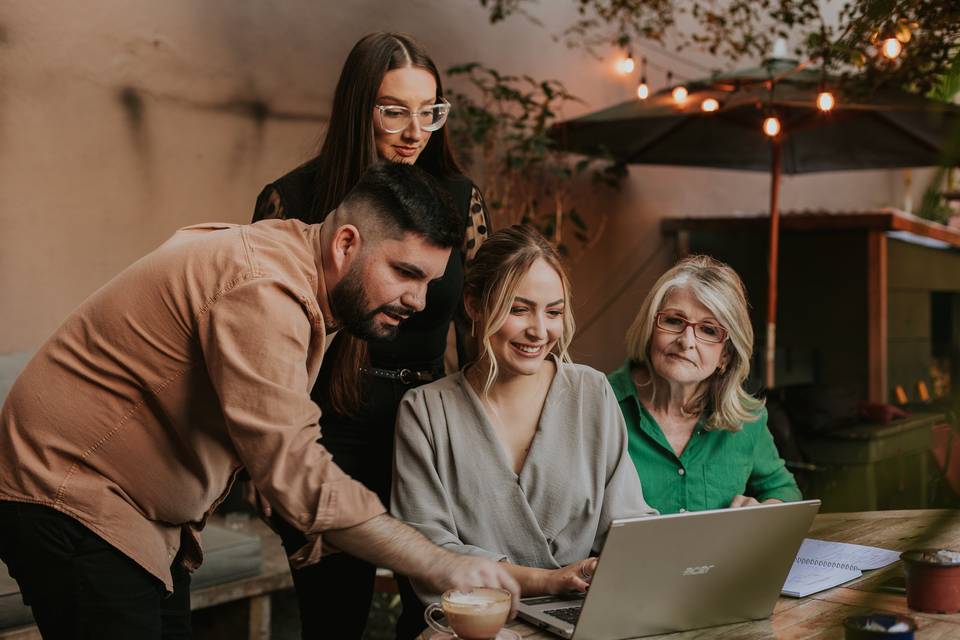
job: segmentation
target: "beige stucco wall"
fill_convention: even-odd
[[[575,16],[560,0],[534,5],[546,26],[537,28],[520,17],[492,27],[477,0],[439,0],[323,2],[314,0],[254,1],[139,0],[62,2],[7,2],[0,9],[0,354],[36,347],[79,302],[126,265],[164,240],[176,227],[207,220],[246,222],[261,185],[307,158],[321,133],[340,65],[356,38],[376,29],[413,33],[431,51],[441,68],[475,59],[507,72],[561,79],[587,103],[569,116],[629,98],[635,84],[610,72],[612,56],[599,61],[550,38]],[[672,250],[661,243],[656,224],[665,215],[763,210],[767,205],[767,177],[720,171],[635,167],[621,195],[604,205],[609,220],[602,240],[573,270],[578,319],[583,329],[574,348],[581,360],[605,369],[621,360],[621,337],[650,282],[669,262]],[[783,208],[852,208],[901,204],[903,187],[899,172],[860,172],[784,179]]]

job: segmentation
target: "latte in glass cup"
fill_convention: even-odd
[[[475,588],[468,592],[448,591],[442,595],[440,604],[432,603],[425,612],[425,619],[429,626],[435,630],[451,634],[462,640],[494,640],[507,621],[511,607],[511,594],[504,589],[485,588]],[[432,613],[442,609],[450,626],[445,627],[432,618]]]

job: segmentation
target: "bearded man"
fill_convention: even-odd
[[[253,225],[204,224],[182,229],[164,244],[126,269],[84,302],[39,350],[12,388],[0,416],[0,556],[18,583],[44,638],[164,638],[189,635],[189,572],[201,562],[199,531],[243,469],[277,515],[304,533],[308,542],[295,556],[303,564],[315,563],[331,546],[430,584],[437,591],[475,586],[504,587],[517,594],[517,584],[493,562],[446,552],[386,514],[377,496],[342,472],[315,441],[320,412],[309,396],[331,337],[340,328],[366,340],[390,339],[403,318],[423,309],[428,283],[443,274],[452,247],[463,240],[463,224],[430,176],[410,165],[389,163],[372,166],[323,225],[307,225],[295,219],[263,221]]]

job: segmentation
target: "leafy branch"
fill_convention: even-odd
[[[532,224],[554,242],[561,253],[569,256],[574,248],[583,249],[595,243],[605,226],[605,217],[601,214],[598,224],[591,226],[570,202],[574,187],[586,176],[600,188],[617,188],[627,171],[609,159],[577,158],[559,148],[548,132],[566,105],[582,102],[558,80],[538,81],[529,76],[506,75],[475,62],[449,68],[447,75],[465,85],[465,91],[451,93],[457,107],[451,114],[451,133],[458,149],[466,151],[468,159],[480,163],[479,172],[483,179],[486,200],[497,227],[519,223]]]
[[[627,48],[649,42],[665,48],[669,42],[678,50],[697,49],[733,62],[767,57],[777,37],[798,42],[795,53],[800,58],[847,77],[860,76],[873,87],[892,86],[925,95],[946,72],[960,48],[960,2],[940,0],[850,0],[844,4],[834,25],[823,14],[821,0],[568,0],[576,5],[579,17],[559,35],[570,46],[581,47],[593,53],[599,47],[617,46]],[[494,24],[515,14],[530,15],[526,8],[533,0],[479,0]],[[897,60],[889,61],[877,52],[883,39],[895,37],[908,46]]]

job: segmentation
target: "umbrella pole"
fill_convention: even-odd
[[[778,261],[779,241],[779,194],[781,171],[781,144],[779,140],[772,140],[771,145],[771,158],[770,225],[768,268],[767,315],[765,350],[765,386],[768,390],[773,388],[775,381],[775,358]]]

